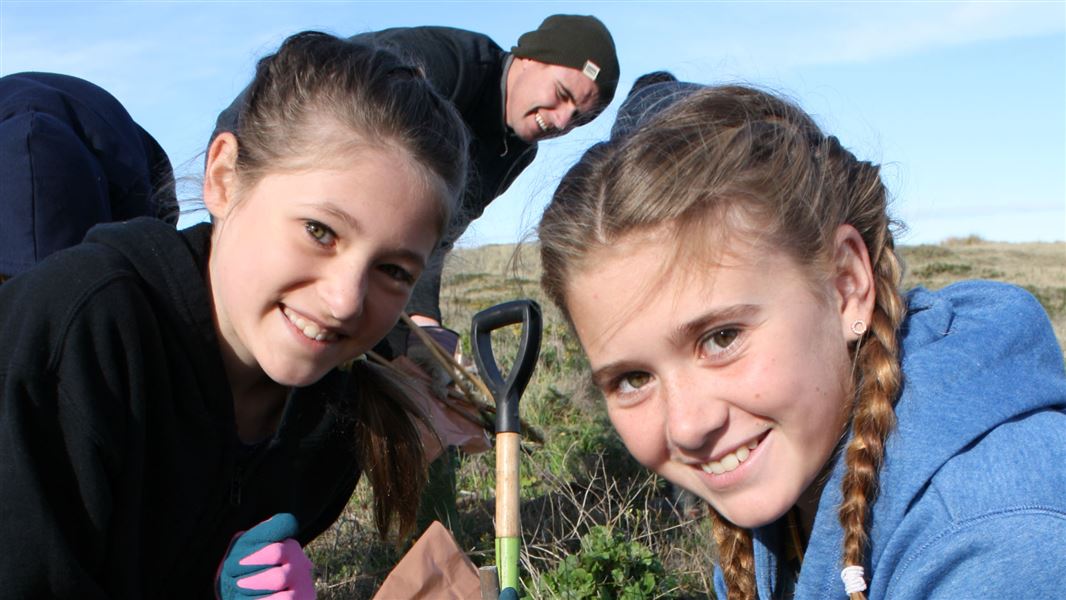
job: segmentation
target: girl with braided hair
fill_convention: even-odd
[[[771,94],[744,87],[715,87],[690,92],[656,114],[642,116],[634,131],[591,148],[563,179],[539,226],[544,289],[572,325],[589,359],[594,382],[603,393],[611,421],[636,460],[710,503],[718,556],[714,581],[719,599],[1056,597],[1066,568],[1066,385],[1062,355],[1043,309],[1028,293],[1009,285],[983,282],[963,282],[936,292],[921,289],[900,293],[901,270],[878,166],[859,160],[795,105]]]

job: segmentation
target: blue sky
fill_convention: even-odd
[[[861,158],[880,163],[893,199],[892,212],[908,224],[901,243],[916,244],[975,234],[994,241],[1046,241],[1066,239],[1066,2],[451,2],[327,2],[145,1],[133,2],[0,0],[0,75],[29,70],[62,72],[86,78],[110,90],[164,147],[181,173],[196,175],[215,117],[250,79],[256,58],[273,51],[286,35],[308,28],[346,35],[387,27],[429,24],[455,26],[487,33],[505,48],[552,13],[595,14],[608,25],[618,46],[622,73],[617,99],[597,120],[562,139],[545,142],[536,161],[469,231],[461,244],[515,242],[530,233],[559,178],[586,147],[606,136],[617,108],[634,78],[651,70],[668,69],[683,79],[705,83],[747,83],[772,88],[793,97]]]

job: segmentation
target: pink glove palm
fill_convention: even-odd
[[[221,566],[218,579],[219,596],[223,600],[241,600],[254,598],[258,600],[314,600],[315,592],[312,577],[312,564],[298,543],[292,536],[297,534],[298,527],[295,517],[287,513],[281,513],[236,536]]]

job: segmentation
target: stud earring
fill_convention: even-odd
[[[855,334],[861,337],[867,331],[867,327],[864,321],[860,320],[857,320],[851,324],[851,331]]]

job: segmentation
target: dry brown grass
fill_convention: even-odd
[[[972,238],[949,240],[943,244],[902,247],[901,253],[906,263],[904,288],[922,285],[931,289],[937,289],[963,279],[987,279],[1016,284],[1029,290],[1041,302],[1048,314],[1061,347],[1066,349],[1066,243],[1028,243],[1020,244],[987,242]]]

